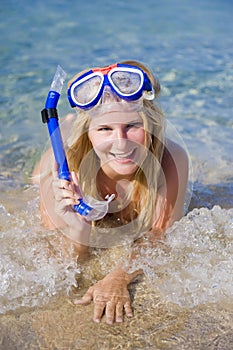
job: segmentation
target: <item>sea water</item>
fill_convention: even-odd
[[[30,177],[33,167],[48,144],[47,127],[42,124],[40,115],[56,67],[59,63],[70,78],[79,71],[87,67],[100,66],[126,59],[135,59],[143,62],[150,67],[161,82],[162,90],[160,101],[174,136],[179,135],[188,152],[191,166],[189,188],[192,192],[187,201],[188,209],[185,217],[168,230],[165,243],[158,246],[156,250],[148,250],[145,259],[137,262],[137,267],[143,266],[148,289],[145,295],[142,291],[140,296],[145,303],[156,292],[162,303],[172,303],[188,310],[201,304],[231,302],[233,294],[232,268],[233,210],[233,181],[232,170],[233,154],[232,119],[233,59],[232,19],[233,3],[229,0],[214,0],[137,1],[127,2],[122,0],[115,2],[104,0],[71,2],[35,0],[33,4],[26,1],[3,0],[0,5],[1,13],[0,118],[1,122],[0,141],[0,218],[1,222],[0,269],[0,310],[2,314],[23,307],[43,306],[54,296],[69,292],[73,285],[77,287],[76,275],[85,272],[93,283],[94,279],[90,270],[93,265],[83,268],[70,259],[58,253],[54,247],[63,244],[56,232],[48,232],[40,224],[38,189],[30,185]],[[112,260],[99,250],[96,254],[104,275],[110,268]],[[58,107],[61,118],[71,111],[67,101],[64,88]]]

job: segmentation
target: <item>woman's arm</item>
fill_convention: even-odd
[[[89,238],[91,227],[89,223],[73,210],[73,205],[77,203],[77,199],[81,196],[78,192],[78,186],[77,179],[73,173],[71,182],[58,179],[57,171],[51,171],[51,165],[54,164],[54,157],[51,150],[48,150],[42,157],[40,162],[36,166],[33,173],[33,182],[38,184],[40,188],[40,205],[42,222],[47,229],[60,229],[65,235],[65,236],[72,244],[75,255],[83,256],[86,255],[89,250]]]
[[[33,172],[32,177],[32,183],[39,185],[40,195],[40,204],[41,216],[42,222],[45,227],[50,230],[58,228],[62,228],[67,227],[65,223],[62,219],[55,211],[55,205],[53,188],[52,183],[53,183],[52,168],[52,164],[54,164],[54,157],[51,149],[48,149],[42,156],[40,161],[36,165]]]

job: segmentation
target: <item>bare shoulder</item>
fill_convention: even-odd
[[[166,142],[162,162],[162,167],[163,171],[166,181],[167,190],[173,193],[174,199],[181,192],[185,193],[185,189],[187,184],[189,173],[189,160],[188,155],[186,151],[182,146],[171,140],[167,138]],[[175,196],[175,191],[179,192]]]
[[[163,177],[159,191],[162,196],[165,196],[166,202],[168,206],[166,210],[170,210],[168,219],[166,219],[166,225],[170,226],[173,222],[178,220],[182,217],[183,213],[183,209],[187,184],[189,173],[189,162],[188,155],[186,151],[182,146],[171,140],[167,139],[165,144],[164,155],[163,153],[162,163]],[[164,215],[166,214],[164,211]]]
[[[165,146],[168,151],[175,162],[179,161],[179,164],[184,163],[185,166],[188,162],[188,155],[186,151],[182,146],[175,142],[169,139],[166,139],[166,143]]]
[[[54,162],[53,154],[51,148],[50,148],[42,155],[40,161],[36,164],[32,173],[32,183],[35,184],[39,184],[44,175],[48,175],[52,170],[52,165]]]

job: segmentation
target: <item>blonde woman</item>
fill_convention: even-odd
[[[48,151],[42,158],[40,164],[35,167],[34,175],[40,175],[41,209],[42,219],[46,227],[52,229],[57,228],[62,230],[70,241],[79,257],[86,254],[97,241],[92,241],[92,231],[97,232],[97,236],[103,236],[106,246],[118,244],[128,236],[132,242],[136,242],[145,235],[152,241],[165,232],[166,228],[182,217],[188,174],[188,158],[183,148],[165,137],[165,118],[156,101],[160,91],[160,84],[145,66],[135,61],[126,61],[106,67],[89,69],[78,74],[68,83],[68,96],[71,106],[77,110],[77,117],[68,116],[66,124],[72,129],[66,141],[66,150],[69,167],[72,173],[72,181],[60,180],[53,165],[52,152]],[[105,312],[107,323],[122,322],[124,313],[129,317],[133,315],[127,287],[134,277],[141,273],[141,269],[130,274],[119,265],[101,280],[89,288],[81,300],[76,300],[75,304],[84,305],[94,301],[94,321],[99,323]],[[111,194],[115,194],[115,199],[110,203],[108,212],[102,219],[91,222],[73,210],[73,206],[78,203],[81,196],[88,195],[100,200]],[[105,235],[106,227],[110,235]]]

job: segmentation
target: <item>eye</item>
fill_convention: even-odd
[[[108,131],[112,130],[110,127],[106,126],[102,126],[98,128],[98,131]]]
[[[133,127],[138,128],[143,127],[143,123],[141,122],[134,122],[127,124],[126,128],[130,129],[128,128],[135,128]]]

